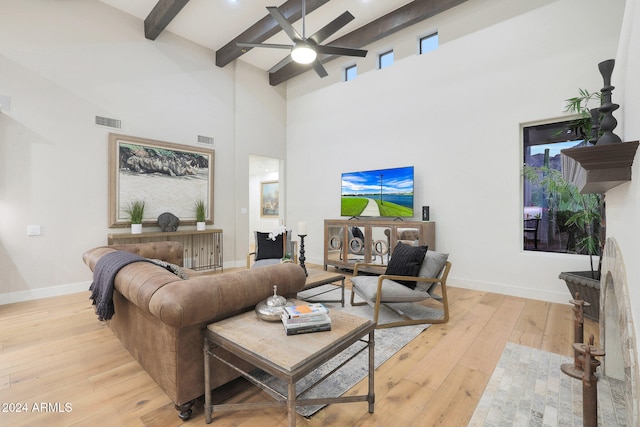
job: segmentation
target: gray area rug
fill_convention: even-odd
[[[302,394],[300,398],[329,397],[340,396],[368,375],[368,352],[364,351],[312,389]],[[377,330],[375,330],[375,367],[377,368],[431,325],[424,324]],[[357,342],[339,355],[329,361],[299,381],[296,386],[298,390],[304,390],[350,357],[366,344]],[[323,303],[332,311],[343,310],[351,314],[371,319],[373,318],[373,309],[367,305],[352,307],[349,302],[350,291],[345,291],[345,308],[341,307],[340,303]],[[340,298],[339,290],[328,284],[327,287],[320,287],[298,294],[298,298],[305,298],[319,293],[323,293],[318,299],[334,300]],[[286,396],[287,387],[285,383],[260,370],[255,370],[251,374]],[[427,308],[420,309],[414,305],[402,304],[402,311],[411,316],[416,315],[423,316],[426,309],[432,317],[434,313]],[[326,405],[300,406],[296,411],[303,416],[310,417]],[[392,310],[387,310],[380,315],[384,322],[399,318]]]
[[[490,379],[468,426],[478,427],[519,426],[583,426],[582,409],[582,382],[561,373],[560,366],[564,363],[574,363],[572,358],[508,342]],[[626,426],[626,411],[622,397],[623,389],[622,381],[604,377],[598,374],[598,425],[603,427]]]

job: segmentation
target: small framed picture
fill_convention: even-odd
[[[261,217],[279,217],[279,181],[268,181],[266,182],[261,182],[261,191],[260,195],[261,199],[260,201]]]

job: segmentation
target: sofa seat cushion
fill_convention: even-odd
[[[412,302],[419,302],[430,298],[429,294],[423,291],[419,291],[413,290],[406,286],[395,281],[387,279],[383,279],[381,301],[383,303]],[[368,303],[375,303],[378,286],[378,276],[358,276],[352,278],[351,281],[355,292]]]

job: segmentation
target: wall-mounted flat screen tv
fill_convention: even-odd
[[[413,207],[414,197],[414,166],[405,167],[342,173],[341,196],[341,215],[353,217],[413,217],[414,213]]]

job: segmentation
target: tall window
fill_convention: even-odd
[[[420,37],[419,46],[419,54],[423,54],[427,52],[432,51],[438,48],[438,34],[437,32],[421,38]]]
[[[394,54],[393,50],[391,50],[386,52],[379,55],[379,59],[378,64],[379,69],[382,69],[389,66],[393,64],[394,60]]]
[[[524,250],[536,250],[550,252],[577,253],[589,253],[584,243],[588,240],[588,235],[599,233],[599,221],[593,219],[587,223],[576,221],[576,213],[589,209],[599,211],[600,195],[581,195],[573,184],[568,183],[562,179],[561,150],[585,145],[587,143],[578,137],[575,131],[569,130],[571,122],[560,122],[528,127],[524,128],[523,136],[524,152],[523,181],[523,205],[524,234],[523,238]]]
[[[357,65],[353,65],[345,68],[345,73],[344,77],[345,81],[349,81],[354,79],[357,75]]]

